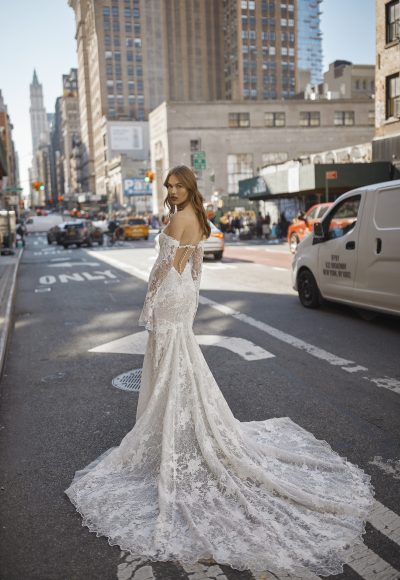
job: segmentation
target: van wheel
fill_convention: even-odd
[[[290,251],[294,254],[296,251],[297,247],[299,243],[299,239],[297,235],[298,234],[292,233],[290,237],[289,245],[290,249]]]
[[[68,249],[68,244],[63,244],[64,249]]]
[[[312,273],[307,269],[303,269],[298,276],[298,292],[300,301],[303,306],[307,308],[318,308],[321,303],[321,296],[315,279]]]

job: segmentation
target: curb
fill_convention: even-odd
[[[9,337],[12,319],[13,310],[15,295],[17,272],[18,274],[19,265],[24,249],[22,248],[18,256],[17,262],[16,262],[12,276],[11,286],[8,295],[4,318],[4,323],[3,328],[0,335],[0,380],[3,373],[6,356]]]

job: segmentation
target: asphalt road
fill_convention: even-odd
[[[200,565],[190,568],[179,563],[155,564],[137,561],[81,526],[81,519],[63,493],[76,471],[119,442],[133,426],[138,393],[112,387],[112,379],[142,366],[144,334],[137,324],[146,289],[146,277],[155,257],[152,242],[133,242],[111,248],[69,249],[48,246],[43,235],[30,235],[19,270],[14,332],[0,389],[0,522],[0,579],[5,580],[166,580],[170,578],[248,580],[278,578],[271,573],[238,572],[224,566]],[[330,304],[315,312],[302,308],[290,285],[290,258],[287,247],[243,244],[230,245],[222,262],[205,261],[199,309],[194,328],[207,360],[235,416],[242,421],[260,420],[278,416],[287,416],[369,473],[376,491],[376,507],[367,525],[364,551],[358,551],[339,579],[400,579],[400,343],[399,320],[380,316],[369,322],[349,308]]]

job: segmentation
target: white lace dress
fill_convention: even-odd
[[[108,451],[83,470],[78,472],[66,492],[90,530],[108,538],[109,543],[138,556],[156,561],[177,560],[187,563],[209,558],[240,570],[280,569],[290,573],[301,573],[306,569],[320,575],[338,574],[357,543],[361,543],[365,520],[373,501],[370,479],[364,472],[335,453],[325,441],[321,441],[286,417],[240,423],[233,415],[217,385],[193,334],[192,323],[197,309],[203,252],[202,242],[197,246],[181,275],[172,265],[179,242],[162,232],[160,236],[160,251],[150,276],[148,291],[140,321],[150,331],[143,369],[136,424],[118,446]]]

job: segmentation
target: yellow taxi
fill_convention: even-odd
[[[149,226],[146,220],[142,218],[134,217],[127,217],[122,220],[119,227],[122,229],[122,238],[126,240],[127,239],[138,239],[143,238],[147,240],[149,236]]]

